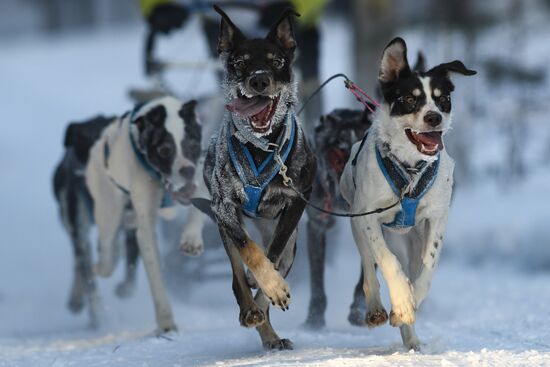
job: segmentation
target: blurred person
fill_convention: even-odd
[[[320,31],[319,26],[323,13],[329,0],[298,0],[280,1],[217,1],[221,3],[226,3],[229,8],[249,9],[256,10],[259,16],[258,27],[267,28],[276,21],[277,14],[290,7],[300,14],[295,32],[296,37],[300,47],[297,64],[302,80],[300,91],[302,97],[307,97],[319,86]],[[183,27],[193,11],[200,11],[203,31],[207,39],[210,56],[216,59],[219,25],[216,19],[208,14],[213,2],[197,0],[191,1],[159,0],[139,0],[140,8],[149,28],[146,41],[145,54],[145,73],[149,76],[155,72],[154,53],[154,47],[156,38],[158,34],[166,35]],[[306,131],[312,134],[314,123],[322,111],[321,99],[316,98],[308,104],[305,110],[306,118]]]
[[[182,28],[184,24],[188,19],[190,14],[190,10],[187,6],[175,2],[171,0],[139,0],[139,4],[143,15],[148,25],[148,32],[146,38],[144,66],[146,75],[150,76],[155,72],[154,53],[155,42],[158,34],[168,35],[175,30]]]
[[[330,0],[291,0],[287,1],[276,1],[268,3],[261,8],[259,24],[264,27],[267,27],[275,21],[275,17],[285,9],[290,7],[300,14],[295,29],[295,35],[297,42],[300,46],[298,52],[297,65],[301,75],[300,98],[303,101],[315,91],[320,85],[319,79],[320,71],[320,47],[321,41],[320,22],[327,4]],[[315,123],[322,112],[322,102],[320,98],[314,98],[308,104],[305,109],[305,118],[302,119],[307,136],[312,136]]]

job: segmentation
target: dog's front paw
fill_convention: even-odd
[[[204,245],[202,241],[202,238],[200,234],[193,233],[193,231],[186,231],[181,235],[180,246],[180,251],[189,256],[198,256],[203,253],[204,249]]]
[[[93,269],[94,273],[101,277],[110,277],[112,274],[114,270],[114,265],[112,262],[108,261],[103,261],[99,260],[94,266]]]
[[[257,276],[256,279],[260,282],[260,286],[265,296],[267,296],[273,305],[278,307],[282,309],[283,311],[288,310],[290,302],[290,290],[287,282],[283,278],[279,272],[272,268],[269,276],[265,277],[261,283]]]
[[[306,330],[319,330],[325,327],[326,323],[325,322],[324,314],[314,314],[316,315],[309,314],[303,326]]]
[[[119,283],[116,287],[115,292],[118,297],[123,299],[128,298],[133,295],[135,287],[135,283],[132,281],[127,281],[127,280]]]
[[[388,319],[388,315],[386,311],[383,306],[380,305],[380,306],[369,310],[366,315],[365,320],[365,322],[369,328],[373,328],[379,326],[380,326],[386,323]]]
[[[263,343],[263,346],[265,350],[293,350],[294,348],[292,341],[288,339],[277,339],[273,340],[267,341]]]
[[[155,329],[155,334],[157,337],[171,332],[177,332],[178,330],[177,326],[176,325],[173,321],[167,321],[159,324],[156,330]]]
[[[403,285],[398,289],[396,293],[392,298],[392,309],[390,313],[390,324],[393,326],[400,326],[404,324],[411,325],[415,322],[416,312],[416,305],[414,297],[414,293],[410,282],[405,281]]]
[[[180,250],[186,255],[191,256],[198,256],[202,254],[204,250],[204,246],[202,242],[203,241],[184,241],[186,242],[182,242],[180,246]]]
[[[417,352],[421,350],[421,344],[418,338],[415,336],[416,337],[412,337],[406,340],[403,340],[403,344],[406,350],[408,351],[412,350],[417,351]]]
[[[356,326],[365,326],[366,322],[365,321],[365,316],[366,310],[362,307],[351,307],[348,316],[348,321],[351,325]]]
[[[81,312],[84,306],[84,302],[83,297],[81,294],[72,294],[67,305],[68,309],[73,313],[77,313]]]
[[[247,327],[249,328],[259,326],[265,322],[265,315],[263,311],[258,308],[254,307],[253,308],[245,309],[241,310],[239,317],[240,323],[243,327]]]

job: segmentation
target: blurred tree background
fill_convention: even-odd
[[[457,182],[461,185],[490,177],[506,188],[516,184],[532,171],[548,164],[544,158],[550,151],[550,125],[547,118],[548,102],[547,74],[550,55],[550,47],[547,40],[550,35],[550,0],[488,0],[484,1],[464,0],[340,0],[332,1],[325,15],[323,31],[330,32],[332,22],[338,22],[348,28],[352,39],[351,55],[341,55],[352,60],[355,80],[366,89],[374,91],[376,84],[376,73],[380,52],[390,39],[396,35],[405,36],[411,49],[409,56],[411,64],[416,57],[416,51],[421,50],[426,54],[428,66],[454,59],[460,59],[480,73],[459,88],[461,103],[455,103],[456,118],[452,138],[448,140],[448,147],[457,161]],[[0,0],[0,41],[24,36],[49,35],[139,25],[142,21],[136,0]],[[340,70],[328,70],[330,75]]]

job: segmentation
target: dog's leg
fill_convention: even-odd
[[[190,206],[189,210],[185,224],[184,224],[180,240],[180,250],[190,256],[200,256],[204,250],[204,247],[202,233],[203,228],[206,217],[201,211],[193,206]]]
[[[73,312],[80,311],[84,305],[84,298],[87,304],[90,318],[90,325],[94,328],[99,325],[98,315],[99,299],[92,267],[92,262],[91,245],[89,241],[89,234],[93,222],[86,203],[88,199],[80,190],[80,187],[70,191],[75,195],[68,198],[68,223],[74,248],[75,266],[74,282],[70,300],[69,307]]]
[[[393,326],[399,326],[402,324],[412,324],[415,320],[416,309],[412,286],[395,255],[389,250],[382,233],[381,225],[375,216],[352,218],[352,227],[361,256],[363,260],[363,265],[366,287],[375,277],[374,262],[378,265],[387,283],[392,306],[392,310],[390,314],[390,324]],[[353,213],[365,209],[361,204],[362,200],[356,200],[352,208]],[[367,289],[365,293],[367,303],[367,307],[369,307],[370,296],[371,292]],[[374,261],[371,259],[374,254]]]
[[[326,246],[326,221],[316,219],[316,213],[309,213],[307,224],[308,256],[310,269],[310,286],[311,292],[307,318],[306,321],[306,326],[310,328],[317,329],[325,326],[325,320],[324,316],[327,305],[327,301],[324,286],[324,274]]]
[[[116,293],[119,297],[124,298],[128,298],[133,294],[135,287],[135,283],[137,266],[137,262],[139,255],[139,250],[138,246],[136,229],[127,229],[125,234],[126,260],[126,270],[125,279],[117,285],[116,289]]]
[[[135,211],[137,223],[137,240],[140,253],[143,259],[155,308],[158,334],[175,330],[178,330],[173,319],[171,307],[166,294],[161,272],[159,250],[156,237],[156,220],[163,190],[159,186],[158,182],[151,180],[148,177],[141,180],[135,180],[136,184],[132,185],[131,190],[131,194],[132,204]]]
[[[387,313],[381,302],[380,295],[380,285],[376,273],[375,260],[372,252],[368,244],[374,237],[369,238],[363,229],[375,226],[381,227],[377,223],[365,225],[365,218],[354,218],[352,221],[352,232],[360,253],[362,261],[362,276],[363,280],[362,285],[366,306],[366,311],[365,322],[370,328],[382,325],[387,321],[388,317]],[[381,231],[379,236],[382,236]]]
[[[83,274],[82,276],[85,280],[88,305],[88,309],[90,320],[90,326],[96,329],[99,325],[99,321],[100,299],[97,288],[92,263],[92,246],[86,235],[86,237],[81,241],[84,252],[84,259],[81,270]]]
[[[419,242],[420,237],[417,235],[425,233],[425,220],[406,234],[402,235],[394,235],[395,238],[389,239],[394,246],[398,245],[396,250],[396,255],[400,262],[408,278],[414,283],[420,269],[421,255],[423,244]],[[410,325],[404,324],[400,326],[400,332],[405,349],[418,351],[420,348],[420,342],[415,330],[415,325],[414,323]],[[420,307],[418,301],[416,304],[417,308]],[[416,291],[416,289],[413,284],[413,290]]]
[[[355,286],[353,295],[353,299],[348,316],[348,320],[351,325],[360,326],[366,325],[366,307],[365,294],[363,288],[364,279],[364,275],[362,265],[360,267],[360,276]]]
[[[293,349],[293,343],[288,339],[281,339],[274,330],[271,324],[269,314],[269,299],[264,295],[261,289],[256,293],[255,300],[256,304],[259,306],[266,316],[266,321],[256,328],[260,336],[263,345],[266,350],[285,350]],[[279,272],[285,277],[287,276],[293,263],[296,251],[296,245],[297,231],[295,230],[291,236],[281,256],[279,264]]]
[[[268,248],[267,262],[276,269],[287,266],[289,268],[277,273],[279,279],[283,282],[284,286],[282,287],[274,282],[269,284],[264,281],[259,279],[259,276],[266,277],[259,272],[257,273],[252,267],[251,269],[262,290],[271,300],[273,305],[276,305],[282,309],[287,309],[290,302],[290,293],[287,282],[281,276],[280,272],[287,273],[293,263],[285,264],[281,262],[284,251],[296,230],[298,223],[305,208],[306,204],[303,200],[296,198],[286,207],[285,207],[279,216],[279,220],[274,231],[274,236]],[[308,199],[312,191],[308,191],[303,195]],[[279,299],[275,299],[271,294],[276,294]]]
[[[274,330],[270,322],[269,311],[269,303],[268,299],[260,288],[257,293],[255,299],[256,303],[264,313],[266,317],[265,322],[258,326],[256,328],[260,336],[264,349],[269,350],[289,350],[293,349],[293,343],[288,339],[281,339]]]
[[[296,199],[288,206],[283,211],[278,218],[280,218],[275,229],[273,238],[267,250],[270,261],[266,259],[271,265],[276,264],[278,271],[277,273],[281,278],[286,277],[293,263],[296,249],[297,227],[298,222],[305,207],[305,203],[301,199]],[[266,292],[267,288],[258,277],[258,273],[251,269],[260,286],[255,298],[256,303],[264,312],[267,318],[263,324],[257,327],[257,331],[259,332],[264,348],[271,350],[276,349],[292,349],[293,345],[291,341],[287,339],[282,339],[277,335],[269,321],[269,299],[273,305],[277,305],[283,310],[288,309],[288,305],[290,300],[290,295],[288,289],[288,285],[283,281],[286,286],[286,300],[278,302]]]
[[[70,237],[73,248],[74,263],[73,264],[73,279],[69,299],[67,306],[72,313],[78,313],[84,308],[84,297],[86,289],[82,271],[84,258],[83,251],[80,240],[79,214],[78,207],[78,187],[67,182],[67,187],[61,190],[59,194],[60,213],[66,231]]]
[[[269,246],[272,237],[273,231],[273,220],[269,219],[259,218],[255,218],[252,222],[258,231],[261,237],[261,242],[265,249]],[[253,289],[257,289],[258,285],[256,280],[249,268],[246,273],[248,285]]]
[[[117,236],[123,219],[124,209],[127,199],[122,191],[115,187],[109,179],[104,173],[95,170],[90,174],[87,173],[88,185],[94,201],[94,216],[97,226],[99,236],[98,245],[98,260],[94,268],[95,273],[103,277],[107,277],[111,275],[114,269],[115,261],[115,249],[117,245]]]
[[[400,333],[402,338],[403,344],[407,350],[413,350],[418,351],[420,348],[420,342],[416,333],[415,330],[414,324],[410,325],[400,325]]]
[[[83,277],[83,273],[82,269],[83,265],[83,256],[81,246],[77,241],[73,239],[73,252],[75,260],[73,272],[73,282],[71,288],[69,300],[67,306],[72,313],[79,313],[84,307],[84,303],[85,281]]]
[[[85,279],[83,278],[84,270],[83,272],[84,262],[84,251],[78,237],[72,234],[71,238],[73,246],[74,263],[73,270],[73,282],[71,288],[69,300],[67,306],[72,313],[79,313],[84,307]]]
[[[423,245],[421,269],[417,272],[419,274],[414,281],[414,287],[416,303],[419,306],[424,300],[430,288],[433,274],[438,261],[443,243],[443,235],[446,227],[448,214],[446,213],[437,219],[427,219],[426,227],[424,233],[425,240]]]
[[[220,227],[220,233],[223,243],[231,264],[233,275],[233,281],[232,286],[234,294],[240,309],[239,318],[240,324],[244,327],[256,327],[265,322],[266,316],[263,310],[257,306],[252,296],[252,294],[248,285],[242,261],[238,250],[231,241],[230,236],[226,233],[224,229]]]
[[[274,231],[274,236],[269,247],[268,254],[268,258],[278,267],[281,256],[295,231],[297,229],[298,223],[302,215],[306,205],[304,201],[299,198],[295,198],[288,207],[285,207],[279,217],[280,218]],[[311,194],[311,190],[304,193],[304,196],[308,201]]]
[[[192,256],[199,256],[204,250],[204,244],[202,234],[204,223],[207,216],[194,206],[192,204],[189,209],[180,239],[180,250],[187,255]],[[197,164],[197,169],[194,176],[197,177],[197,188],[195,194],[196,197],[208,198],[210,195],[203,179],[204,157],[202,154]]]
[[[82,276],[85,281],[86,293],[87,293],[90,321],[90,325],[93,329],[99,326],[99,316],[100,300],[96,284],[93,268],[92,246],[89,239],[90,232],[93,225],[93,220],[91,217],[91,213],[83,200],[80,200],[80,236],[80,246],[83,251]]]
[[[289,288],[287,283],[276,269],[274,263],[267,258],[262,248],[252,240],[244,230],[241,223],[239,209],[231,204],[226,202],[222,199],[217,200],[215,197],[213,203],[217,223],[220,228],[220,234],[227,237],[226,241],[230,240],[237,248],[243,261],[251,271],[259,286],[275,305],[281,308],[286,308],[290,300]]]

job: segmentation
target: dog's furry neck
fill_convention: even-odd
[[[437,155],[431,156],[420,153],[417,149],[415,145],[410,142],[402,126],[394,120],[390,113],[390,108],[386,102],[378,110],[372,128],[375,143],[382,154],[389,153],[399,161],[399,163],[406,167],[415,167],[420,161],[424,161],[428,163],[432,163],[437,159]]]
[[[291,81],[281,88],[279,100],[274,115],[273,113],[271,128],[264,133],[258,133],[251,130],[250,131],[256,138],[263,138],[273,142],[277,139],[278,133],[283,125],[288,111],[292,109],[297,102],[297,82],[293,73]],[[222,83],[225,96],[225,102],[229,103],[232,99],[237,98],[237,91],[239,88],[239,82],[230,80],[226,74]],[[241,126],[251,126],[247,118],[244,118],[231,113],[231,117],[232,121],[239,121]]]

